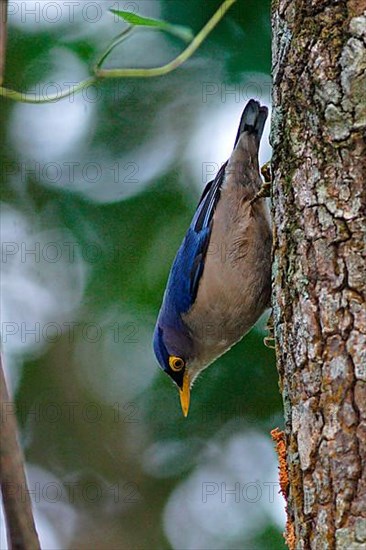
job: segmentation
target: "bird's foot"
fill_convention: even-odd
[[[267,322],[266,327],[268,334],[263,340],[265,346],[271,349],[275,349],[274,325],[273,312],[273,310],[272,310]]]
[[[250,204],[252,204],[256,201],[261,198],[266,198],[270,197],[271,188],[272,182],[272,177],[270,165],[270,162],[267,162],[267,163],[263,165],[261,169],[261,173],[264,179],[264,182],[263,182],[261,187],[258,192],[250,202]]]
[[[268,162],[264,164],[261,168],[261,174],[264,179],[264,182],[267,183],[271,184],[272,182],[271,164],[269,160]]]

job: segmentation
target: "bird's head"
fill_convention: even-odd
[[[160,366],[163,370],[173,381],[178,386],[181,405],[184,416],[188,415],[190,400],[190,389],[196,374],[193,376],[196,370],[196,362],[194,356],[194,347],[187,328],[183,326],[178,327],[163,326],[158,322],[155,329],[153,343],[154,351]]]

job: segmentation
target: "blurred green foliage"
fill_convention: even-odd
[[[3,326],[8,337],[3,342],[6,362],[15,392],[31,488],[40,483],[40,498],[36,502],[38,525],[45,548],[207,548],[284,549],[281,533],[281,502],[266,490],[276,479],[277,464],[268,432],[283,421],[273,352],[263,346],[263,323],[204,373],[193,389],[189,418],[183,419],[176,390],[158,368],[151,349],[151,336],[172,260],[189,223],[205,181],[201,163],[222,162],[214,154],[225,140],[222,126],[195,147],[201,131],[215,126],[218,115],[233,128],[232,143],[239,114],[248,98],[247,90],[256,90],[259,99],[268,101],[270,74],[270,1],[240,0],[190,61],[179,70],[159,79],[103,82],[93,101],[84,95],[45,106],[19,105],[3,101],[0,116],[2,183],[2,240],[13,245],[3,257]],[[107,14],[108,8],[137,10],[141,14],[200,30],[221,1],[177,0],[118,2],[100,2],[102,17],[92,24],[92,11],[76,10],[72,19],[64,14],[54,25],[41,12],[39,21],[21,12],[9,16],[9,37],[5,85],[19,89],[43,93],[46,83],[56,82],[56,86],[85,77],[101,50],[124,26]],[[182,47],[177,38],[143,30],[113,53],[110,66],[159,64],[173,58]],[[244,498],[242,488],[249,482],[261,486],[261,496]],[[42,487],[51,482],[62,488],[59,499],[42,494]],[[240,482],[240,496],[222,494],[222,483],[231,488]],[[211,481],[219,491],[205,501],[203,489]],[[73,501],[64,487],[77,486]],[[227,512],[232,520],[219,523]],[[89,487],[95,498],[82,490]],[[70,257],[70,242],[75,253]]]

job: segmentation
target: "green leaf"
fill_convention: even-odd
[[[136,26],[144,26],[161,30],[169,33],[179,38],[188,43],[194,38],[193,31],[188,27],[179,25],[174,25],[161,20],[150,18],[144,17],[131,12],[120,10],[110,9],[109,11],[121,18],[125,21],[131,25]]]

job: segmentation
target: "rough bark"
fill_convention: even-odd
[[[295,530],[295,549],[366,549],[366,230],[366,74],[366,0],[274,0],[272,8],[273,40],[273,118],[272,122],[274,247],[273,301],[279,376],[285,411],[287,458],[290,487],[288,497],[288,513]]]

